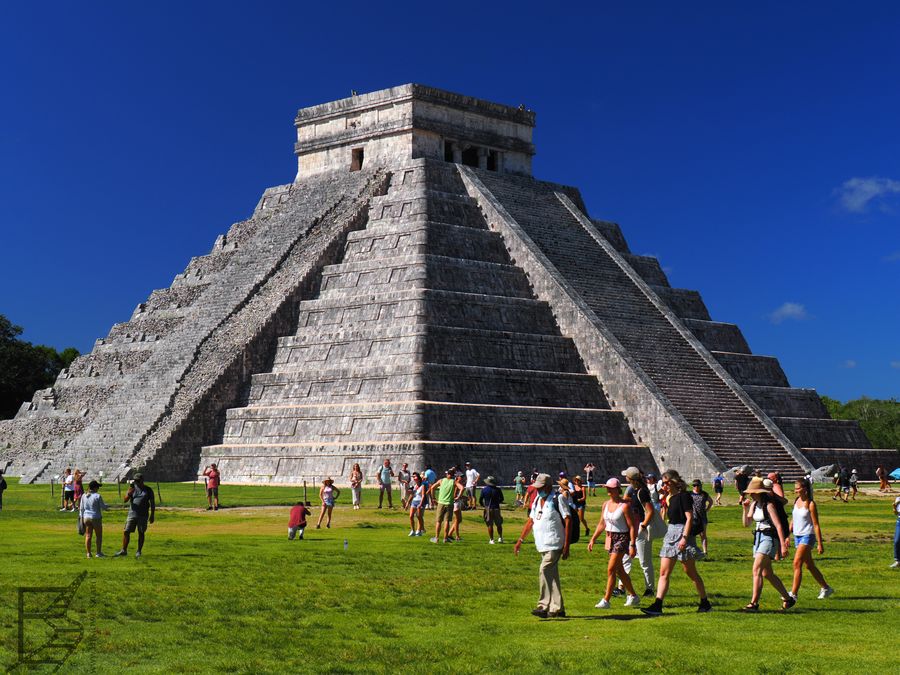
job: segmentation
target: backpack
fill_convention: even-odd
[[[578,519],[577,509],[572,501],[571,496],[568,499],[568,507],[570,512],[569,519],[572,520],[567,532],[567,541],[570,546],[578,542],[580,538],[580,523]],[[558,499],[560,492],[555,489],[547,499],[550,504],[550,508],[558,511],[559,506]],[[565,518],[560,514],[561,519],[565,527]]]

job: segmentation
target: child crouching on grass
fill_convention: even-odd
[[[307,518],[311,513],[309,507],[311,502],[306,502],[305,505],[302,501],[296,503],[291,509],[290,514],[288,532],[288,540],[294,540],[297,535],[299,540],[303,539],[304,531],[307,525]]]

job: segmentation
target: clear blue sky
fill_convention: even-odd
[[[207,253],[218,234],[250,214],[263,188],[293,180],[293,116],[299,107],[408,82],[418,82],[515,105],[523,103],[537,112],[535,176],[580,186],[592,216],[620,221],[635,253],[658,254],[674,285],[700,290],[715,319],[739,323],[755,353],[777,355],[794,386],[812,386],[833,397],[900,397],[900,46],[900,6],[896,3],[585,3],[583,8],[557,3],[338,3],[175,3],[3,3],[0,9],[0,228],[0,312],[26,328],[26,339],[86,351],[154,289],[168,286],[192,256]]]

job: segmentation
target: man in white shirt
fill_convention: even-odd
[[[566,617],[560,586],[558,564],[560,559],[567,559],[569,554],[569,536],[570,528],[579,526],[571,516],[567,501],[564,496],[554,491],[551,477],[543,472],[537,476],[533,484],[537,494],[532,504],[531,510],[520,537],[513,548],[517,556],[526,535],[533,529],[536,548],[542,556],[540,568],[540,596],[537,607],[531,613],[541,618]]]
[[[479,472],[473,468],[471,462],[465,462],[465,490],[467,498],[467,505],[469,509],[474,509],[477,505],[476,495],[475,495],[477,483],[480,478]]]

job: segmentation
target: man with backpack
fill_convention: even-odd
[[[542,556],[540,568],[540,597],[536,608],[531,613],[540,618],[553,618],[566,616],[560,585],[558,564],[560,559],[567,559],[573,531],[577,534],[581,532],[573,517],[568,498],[554,489],[550,475],[542,473],[535,478],[533,485],[536,493],[520,537],[513,548],[517,556],[525,538],[533,529],[536,549]]]

